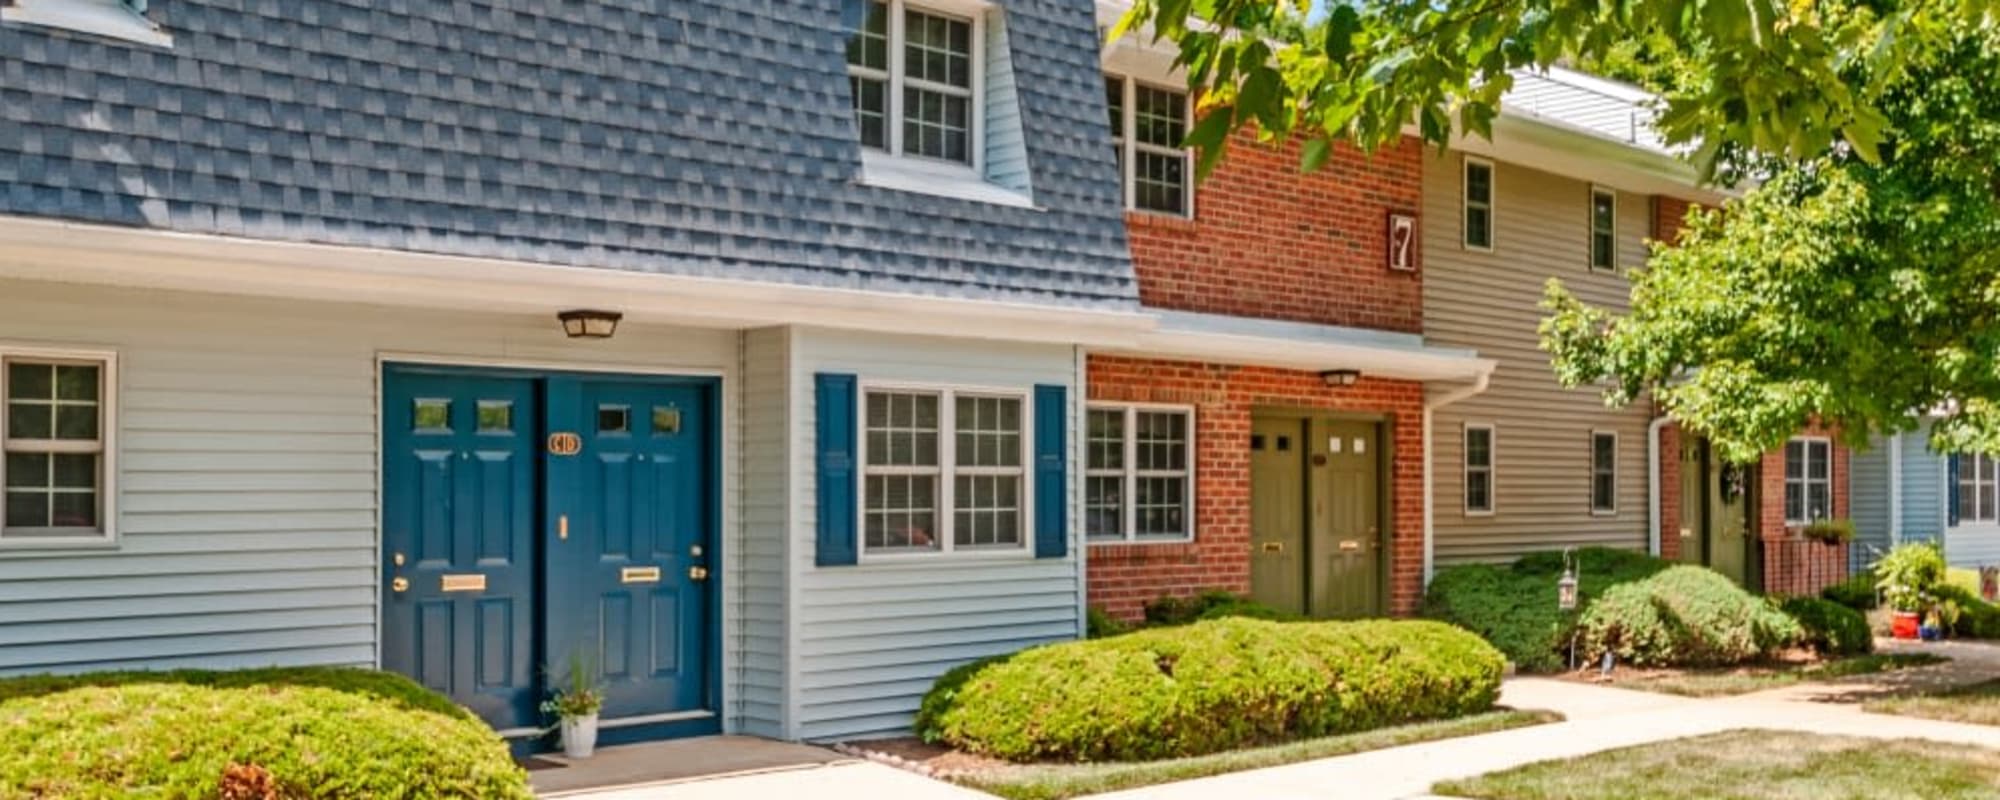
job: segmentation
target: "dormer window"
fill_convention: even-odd
[[[982,79],[982,15],[961,15],[895,0],[846,0],[844,19],[849,27],[846,56],[860,141],[864,146],[893,155],[907,155],[979,168],[980,104],[977,100]]]

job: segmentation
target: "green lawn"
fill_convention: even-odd
[[[1012,800],[1055,800],[1367,751],[1560,721],[1561,715],[1544,711],[1498,711],[1451,720],[1422,723],[1202,756],[1149,762],[1062,765],[1052,764],[1019,765],[953,778],[956,782]]]
[[[1878,740],[1775,731],[1745,730],[1610,751],[1575,759],[1543,762],[1465,780],[1443,782],[1432,788],[1437,794],[1487,800],[1777,800],[1992,800],[2000,795],[2000,751],[1911,740]]]
[[[1712,697],[1738,695],[1806,682],[1825,681],[1854,676],[1892,671],[1941,663],[1949,659],[1925,653],[1900,653],[1863,655],[1806,665],[1753,666],[1708,670],[1684,670],[1642,674],[1612,682],[1611,686],[1695,697]]]
[[[2000,679],[1974,685],[1931,693],[1905,695],[1873,701],[1863,705],[1866,711],[1986,725],[2000,726]]]

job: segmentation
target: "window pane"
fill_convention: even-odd
[[[970,89],[970,22],[911,10],[906,12],[905,33],[905,71],[908,78]]]
[[[850,65],[886,71],[888,67],[887,58],[887,3],[859,0],[843,0],[843,25],[848,34],[846,57]]]
[[[1123,409],[1092,409],[1087,415],[1086,469],[1119,469],[1123,467],[1124,445],[1124,423],[1125,415]]]
[[[1615,476],[1608,473],[1600,473],[1593,476],[1593,509],[1603,511],[1613,510],[1616,506],[1616,491]]]
[[[2000,506],[1996,506],[1996,487],[2000,486],[1991,481],[1983,481],[1978,486],[1981,502],[1979,506],[1978,518],[1982,521],[1993,521],[2000,516]]]
[[[867,464],[875,466],[901,466],[938,467],[938,442],[939,432],[936,395],[914,393],[870,392],[867,401]]]
[[[1810,442],[1808,448],[1809,455],[1808,462],[1808,476],[1814,479],[1824,479],[1828,477],[1830,467],[1829,444],[1825,442]]]
[[[1091,476],[1086,479],[1086,512],[1085,527],[1088,536],[1117,538],[1123,536],[1123,488],[1124,480],[1122,476]]]
[[[420,430],[445,431],[450,430],[450,417],[451,401],[446,399],[416,399],[413,404],[413,427]]]
[[[477,407],[477,432],[487,434],[506,434],[512,432],[512,401],[481,400]]]
[[[869,475],[865,485],[865,545],[870,549],[937,550],[941,545],[935,534],[937,485],[935,476]]]
[[[1824,519],[1830,517],[1830,485],[1824,482],[1812,482],[1807,485],[1808,514],[1804,519],[1813,520]]]
[[[853,97],[859,140],[863,146],[879,149],[887,149],[887,81],[850,76],[850,87]]]
[[[1959,508],[1960,521],[1977,520],[1983,519],[1981,511],[1979,486],[1973,479],[1962,479],[1956,488]]]
[[[1615,468],[1615,459],[1616,441],[1615,437],[1604,435],[1593,436],[1593,458],[1595,468],[1602,470],[1610,470]]]
[[[61,488],[80,489],[93,489],[97,487],[98,465],[98,454],[58,454],[53,456],[53,480],[51,485]],[[9,483],[13,484],[11,468],[9,474]]]
[[[56,399],[74,401],[97,401],[99,391],[99,367],[92,365],[59,365],[55,367],[56,381]]]
[[[55,398],[55,365],[23,362],[9,362],[8,367],[8,376],[7,383],[10,399],[20,400],[25,399],[47,400]]]
[[[55,438],[63,440],[94,440],[98,438],[98,408],[95,404],[85,405],[64,405],[55,406],[56,422]]]
[[[1615,200],[1613,194],[1601,192],[1594,192],[1592,196],[1592,227],[1594,231],[1610,231],[1614,229],[1615,223]]]
[[[1996,463],[1995,459],[1980,455],[1971,457],[1978,467],[1978,475],[1980,480],[1989,482],[1996,479]]]
[[[1135,85],[1135,133],[1138,142],[1159,147],[1180,148],[1185,137],[1186,123],[1186,94],[1143,85]]]
[[[1799,441],[1790,441],[1785,448],[1785,475],[1787,479],[1798,479],[1803,477],[1805,473],[1804,461],[1804,443]]]
[[[1466,506],[1468,510],[1481,511],[1491,510],[1491,473],[1481,470],[1468,473],[1466,483]]]
[[[1109,112],[1111,133],[1114,139],[1121,139],[1124,135],[1123,79],[1107,75],[1104,79],[1107,105]]]
[[[7,437],[19,439],[53,439],[54,428],[55,406],[49,404],[14,402],[7,405]]]
[[[1465,430],[1466,442],[1466,462],[1469,467],[1491,467],[1491,430],[1479,428],[1469,428]]]
[[[1594,267],[1607,269],[1615,266],[1614,255],[1614,236],[1610,233],[1593,233],[1592,238],[1592,245],[1591,262]]]
[[[1467,207],[1465,214],[1465,244],[1476,247],[1491,247],[1491,234],[1490,211],[1485,208]]]
[[[630,414],[628,406],[616,405],[601,405],[597,412],[597,433],[602,434],[624,434],[630,432]]]
[[[1010,546],[1018,545],[1022,539],[1019,510],[1021,497],[1020,487],[1021,477],[1017,475],[960,475],[954,483],[956,514],[954,524],[954,545],[959,547]]]
[[[1787,520],[1797,520],[1804,519],[1805,503],[1803,483],[1789,480],[1785,485],[1785,516]]]
[[[969,163],[970,104],[968,98],[906,86],[903,114],[905,118],[903,147],[905,152],[926,157]]]
[[[1135,206],[1146,210],[1177,214],[1186,214],[1187,159],[1184,154],[1166,154],[1144,150],[1135,153]]]
[[[1468,163],[1465,170],[1466,184],[1466,202],[1484,205],[1491,205],[1491,166],[1483,164]]]
[[[1135,508],[1135,519],[1136,534],[1140,537],[1181,537],[1187,534],[1187,505],[1186,479],[1177,477],[1138,478]]]
[[[6,494],[6,506],[4,526],[10,528],[32,528],[49,527],[49,494],[44,492],[32,492],[8,490]]]
[[[96,493],[89,491],[82,492],[59,492],[54,494],[51,521],[52,527],[76,527],[83,528],[96,527]]]
[[[5,459],[5,486],[9,488],[46,488],[52,485],[52,479],[50,471],[50,455],[42,453],[7,453]]]
[[[1017,467],[1021,465],[1020,399],[1014,398],[960,396],[956,401],[957,451],[955,455],[957,465],[980,467]]]
[[[1185,471],[1188,461],[1187,415],[1177,412],[1138,412],[1135,416],[1136,468],[1148,471]]]

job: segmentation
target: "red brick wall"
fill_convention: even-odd
[[[1761,464],[1758,536],[1764,552],[1763,569],[1764,591],[1773,594],[1811,594],[1846,577],[1847,554],[1845,548],[1795,544],[1792,529],[1785,521],[1784,496],[1785,455],[1782,447],[1764,454]],[[1832,468],[1830,474],[1833,518],[1849,519],[1848,473],[1851,452],[1838,444],[1836,432],[1813,422],[1798,433],[1802,436],[1822,436],[1832,440]]]
[[[1187,596],[1212,587],[1242,593],[1249,590],[1250,525],[1249,436],[1253,408],[1274,406],[1385,413],[1385,430],[1393,440],[1391,491],[1389,561],[1391,614],[1413,614],[1421,594],[1422,546],[1421,383],[1364,378],[1351,388],[1328,388],[1315,373],[1280,369],[1091,355],[1088,364],[1089,400],[1183,404],[1195,407],[1196,459],[1196,525],[1193,543],[1090,544],[1087,559],[1089,603],[1124,619],[1138,619],[1146,602],[1164,595]]]
[[[1231,142],[1224,162],[1197,190],[1194,220],[1139,212],[1127,214],[1129,239],[1142,301],[1147,307],[1410,332],[1422,332],[1422,273],[1392,272],[1386,268],[1387,216],[1390,210],[1417,213],[1421,205],[1421,147],[1413,138],[1369,157],[1342,145],[1316,173],[1301,175],[1297,145],[1279,148],[1259,144],[1247,132]]]
[[[1660,520],[1660,557],[1670,560],[1679,560],[1680,554],[1682,521],[1681,516],[1681,477],[1679,473],[1681,438],[1677,424],[1670,423],[1663,426],[1660,434],[1658,471],[1660,476],[1660,488],[1658,516]]]
[[[1655,195],[1653,207],[1655,216],[1652,225],[1652,238],[1670,244],[1676,242],[1680,232],[1684,226],[1683,221],[1687,212],[1694,204],[1682,199],[1664,195]]]

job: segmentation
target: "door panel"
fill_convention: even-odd
[[[393,366],[385,369],[383,397],[383,659],[385,668],[406,674],[468,707],[499,729],[537,725],[533,630],[536,566],[532,548],[538,480],[535,447],[536,397],[532,380],[470,375]]]
[[[1282,611],[1300,614],[1307,612],[1305,576],[1305,495],[1304,469],[1306,445],[1304,421],[1296,418],[1255,418],[1250,443],[1252,533],[1251,538],[1251,599]]]
[[[1679,560],[1684,563],[1702,565],[1707,563],[1707,478],[1703,441],[1688,433],[1682,432],[1679,457],[1680,488]]]
[[[1312,591],[1311,615],[1317,617],[1355,618],[1378,615],[1380,561],[1382,553],[1379,525],[1379,455],[1375,424],[1365,422],[1323,421],[1313,425],[1320,434],[1313,437],[1313,541],[1312,551],[1315,568],[1306,576]]]
[[[1747,468],[1723,464],[1710,448],[1708,461],[1711,467],[1711,535],[1708,554],[1710,566],[1740,585],[1747,585],[1750,541],[1748,537],[1749,481]]]

